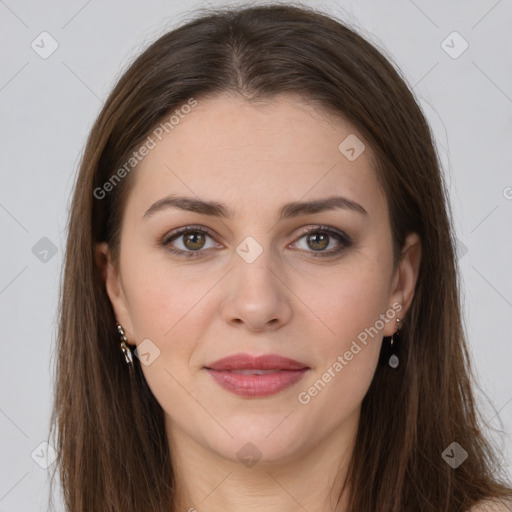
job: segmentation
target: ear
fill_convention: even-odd
[[[415,288],[419,272],[421,257],[421,240],[417,233],[410,233],[406,238],[404,245],[402,249],[399,263],[393,275],[389,308],[394,309],[397,313],[396,317],[402,319],[408,311],[414,296]],[[396,330],[396,322],[389,322],[384,330],[384,336],[391,336]]]
[[[96,263],[100,270],[101,277],[105,284],[106,291],[112,305],[117,322],[121,324],[128,339],[133,338],[132,334],[133,330],[127,306],[127,302],[118,268],[112,262],[110,250],[106,242],[96,244],[95,255]]]

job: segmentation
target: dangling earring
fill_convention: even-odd
[[[120,341],[120,346],[125,358],[126,363],[133,369],[133,361],[132,352],[130,348],[127,344],[127,338],[121,325],[119,322],[116,326]]]
[[[397,324],[397,328],[395,332],[392,336],[390,342],[390,356],[388,362],[389,366],[394,369],[398,368],[399,363],[399,359],[397,353],[397,346],[400,327],[400,320],[398,317],[396,320]]]

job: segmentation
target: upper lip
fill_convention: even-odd
[[[258,356],[252,356],[248,354],[238,353],[218,360],[206,366],[207,369],[220,370],[230,370],[251,369],[272,370],[270,369],[283,370],[298,370],[310,368],[307,365],[295,360],[275,354],[271,354]]]

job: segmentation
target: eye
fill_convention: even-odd
[[[336,229],[329,226],[321,226],[313,229],[309,228],[304,229],[301,237],[291,246],[297,246],[301,251],[308,252],[315,257],[325,257],[337,255],[345,250],[352,244],[351,239],[344,233]],[[222,245],[215,242],[211,233],[207,229],[197,226],[187,226],[170,233],[161,243],[166,249],[175,254],[182,255],[188,257],[197,257],[202,256],[206,249],[218,248]],[[208,238],[212,240],[208,246],[207,242]],[[305,244],[299,243],[304,240]]]
[[[294,245],[307,252],[311,252],[313,257],[326,257],[336,255],[340,253],[350,246],[352,243],[349,237],[344,233],[328,226],[321,226],[314,229],[307,229]],[[300,248],[299,243],[302,239],[306,242]],[[330,247],[331,250],[325,250]]]
[[[213,239],[210,233],[203,228],[192,226],[187,226],[172,233],[160,243],[173,253],[190,257],[200,256],[203,249],[208,249],[219,245],[215,243],[208,245],[206,244],[207,238]]]

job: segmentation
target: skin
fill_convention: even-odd
[[[106,243],[97,245],[97,254],[117,320],[123,325],[130,344],[137,345],[148,338],[161,352],[150,365],[141,365],[148,384],[164,410],[172,460],[180,495],[174,510],[245,511],[296,511],[300,505],[309,511],[346,510],[347,493],[335,509],[336,500],[353,449],[361,405],[376,369],[382,338],[396,331],[396,320],[389,321],[307,405],[299,403],[298,394],[309,389],[365,329],[375,325],[381,315],[399,305],[402,319],[412,300],[422,251],[417,234],[408,235],[398,268],[393,266],[391,233],[386,198],[376,178],[370,146],[354,161],[349,161],[337,148],[350,133],[364,140],[355,128],[341,118],[334,120],[300,98],[288,94],[256,105],[235,96],[224,95],[198,101],[198,105],[147,155],[136,170],[123,218],[119,267],[112,263]],[[311,368],[301,381],[278,393],[264,398],[239,397],[220,387],[203,367],[237,351],[256,355],[273,353],[296,359]],[[231,220],[170,208],[143,219],[144,213],[152,204],[171,193],[224,203],[236,212]],[[283,203],[327,198],[335,193],[355,201],[367,211],[367,215],[348,209],[336,209],[278,221],[278,213]],[[201,257],[178,256],[158,243],[171,231],[192,224],[211,229],[213,237],[205,236]],[[354,242],[337,255],[315,258],[315,247],[326,253],[344,245],[331,236],[327,248],[300,230],[305,227],[315,229],[324,224],[345,232]],[[235,250],[250,235],[263,249],[259,257],[249,264]],[[236,455],[247,442],[257,447],[262,456],[251,468],[242,463]],[[182,251],[202,245],[186,244],[182,235],[171,242]]]

